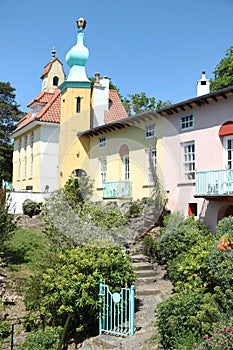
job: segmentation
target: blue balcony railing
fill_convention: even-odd
[[[115,181],[113,182],[105,182],[103,185],[103,198],[132,198],[132,183],[129,181]]]
[[[233,169],[228,169],[230,170],[217,170],[197,172],[196,175],[196,196],[223,196],[232,195],[233,197]]]

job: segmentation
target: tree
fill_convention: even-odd
[[[144,93],[146,92],[140,92],[142,93],[128,94],[127,97],[122,99],[122,101],[128,115],[132,115],[140,113],[149,110],[155,110],[171,105],[171,101],[163,102],[160,100],[156,101],[155,97],[149,97]]]
[[[210,88],[212,92],[233,85],[233,46],[232,46],[225,51],[225,56],[218,64],[215,69],[213,73],[214,75],[214,79],[211,79],[210,84]]]
[[[2,180],[10,181],[12,177],[12,162],[13,146],[9,137],[13,131],[15,127],[16,122],[19,121],[23,114],[19,109],[19,105],[15,102],[15,89],[11,86],[9,82],[0,82],[0,188],[2,185]]]

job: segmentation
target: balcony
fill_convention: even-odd
[[[222,170],[202,171],[196,173],[196,192],[195,197],[200,197],[216,199],[221,199],[224,197],[233,197],[233,168],[228,170]]]
[[[113,182],[105,182],[103,185],[103,198],[132,198],[132,183],[128,181],[115,181]]]

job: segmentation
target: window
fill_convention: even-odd
[[[184,179],[186,180],[195,179],[195,143],[193,140],[192,142],[188,142],[183,144],[183,161],[184,175]]]
[[[54,76],[53,79],[53,86],[58,86],[59,84],[59,78],[56,76]]]
[[[145,127],[145,137],[146,139],[153,138],[155,137],[156,133],[155,125],[153,124],[154,125],[149,125]]]
[[[99,159],[100,165],[100,186],[103,186],[104,182],[106,182],[107,165],[107,161],[105,157]]]
[[[193,114],[188,114],[190,115],[181,116],[180,118],[181,130],[183,130],[190,129],[194,127],[194,118]]]
[[[25,135],[24,144],[24,179],[26,179],[27,167],[27,144],[28,140],[27,135]]]
[[[34,177],[33,176],[33,159],[34,161],[33,156],[33,152],[34,136],[34,132],[31,133],[30,146],[30,153],[31,151],[30,158],[30,178]]]
[[[100,139],[99,137],[98,145],[99,149],[105,148],[106,146],[106,137],[101,137]]]
[[[22,143],[22,139],[21,137],[18,141],[18,181],[20,180],[21,174],[21,153]]]
[[[226,138],[225,145],[226,143],[226,147],[227,161],[226,159],[227,164],[227,168],[229,169],[233,169],[233,138]]]
[[[123,170],[122,174],[123,180],[129,180],[129,157],[128,155],[124,155],[122,158],[122,167],[123,165],[122,170]]]
[[[81,109],[81,98],[79,97],[77,97],[76,106],[76,113],[80,113]]]
[[[153,184],[154,175],[156,174],[156,149],[153,149],[151,148],[146,150],[146,173],[147,179],[149,184]]]

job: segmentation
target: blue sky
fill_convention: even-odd
[[[94,76],[95,72],[110,77],[115,85],[120,89],[120,93],[125,96],[129,93],[145,92],[149,97],[154,96],[157,100],[179,102],[196,96],[196,81],[201,78],[201,73],[204,69],[208,78],[213,77],[212,73],[218,63],[225,55],[225,50],[233,44],[233,0],[197,0],[193,1],[185,0],[120,0],[114,1],[108,0],[45,0],[0,0],[0,81],[9,82],[16,90],[16,100],[21,106],[21,110],[28,111],[27,104],[41,92],[41,81],[40,77],[44,67],[51,59],[51,51],[54,46],[67,75],[69,71],[65,59],[66,54],[71,47],[76,44],[76,20],[80,17],[84,17],[87,21],[84,44],[89,50],[89,57],[86,67],[87,76]]]

